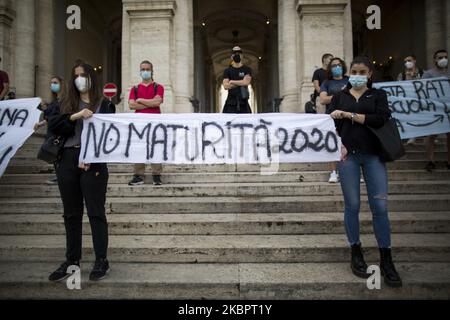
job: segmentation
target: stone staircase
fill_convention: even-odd
[[[17,153],[0,182],[0,298],[67,299],[347,299],[450,299],[450,172],[443,167],[446,157],[445,138],[441,138],[437,148],[438,170],[430,174],[425,171],[424,141],[408,147],[408,152],[404,159],[388,165],[390,181],[389,204],[393,235],[394,258],[404,281],[404,288],[391,290],[382,283],[382,290],[368,290],[365,281],[352,275],[349,266],[349,251],[343,226],[343,200],[339,184],[328,184],[327,164],[281,164],[279,174],[261,176],[259,167],[254,165],[164,166],[163,186],[128,187],[127,183],[131,176],[132,165],[111,165],[107,205],[110,234],[109,258],[112,270],[108,278],[98,283],[87,281],[93,258],[89,224],[85,215],[81,290],[68,290],[65,283],[51,283],[47,281],[48,274],[64,260],[65,242],[61,203],[57,186],[45,184],[53,174],[53,167],[34,159],[43,139],[33,135]],[[369,264],[378,263],[378,252],[372,230],[371,217],[367,204],[365,186],[362,185],[361,229],[363,246]]]

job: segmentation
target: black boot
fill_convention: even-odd
[[[367,273],[367,269],[368,267],[365,261],[364,260],[363,254],[361,248],[361,244],[355,244],[351,246],[351,267],[353,274],[357,276],[358,277],[367,279],[367,278],[371,275]]]
[[[391,249],[389,248],[380,248],[380,266],[381,274],[384,278],[386,285],[393,287],[402,287],[402,281],[398,273],[395,268],[393,261],[392,262]]]

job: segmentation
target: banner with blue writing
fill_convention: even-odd
[[[388,100],[392,115],[396,119],[400,134],[402,139],[406,139],[450,132],[450,79],[443,77],[441,78],[435,78],[419,80],[377,83],[372,84],[374,88],[382,89],[386,91],[388,95]]]

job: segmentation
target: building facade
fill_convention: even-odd
[[[435,50],[450,48],[450,2],[443,0],[399,0],[395,1],[341,0],[247,0],[234,2],[218,0],[113,0],[109,1],[91,0],[0,0],[0,45],[1,69],[9,72],[11,85],[18,98],[36,96],[49,99],[49,81],[52,74],[68,78],[75,59],[82,59],[96,67],[102,82],[114,82],[120,87],[120,95],[116,99],[121,111],[128,111],[127,98],[131,87],[139,82],[139,62],[150,59],[154,65],[155,80],[166,88],[163,109],[166,113],[221,112],[222,75],[230,60],[230,50],[237,43],[244,49],[244,62],[253,69],[253,109],[258,112],[303,112],[305,103],[313,91],[311,80],[313,71],[322,65],[320,59],[324,52],[343,58],[348,64],[355,55],[366,54],[373,58],[377,80],[389,80],[401,72],[404,55],[415,54],[421,68],[432,68],[432,55]],[[366,23],[368,5],[377,4],[381,9],[381,30],[368,30]],[[67,10],[70,5],[77,5],[81,10],[81,28],[72,30],[67,27],[67,21],[73,14]]]

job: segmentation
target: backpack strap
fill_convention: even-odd
[[[154,82],[154,86],[153,84],[154,88],[154,94],[156,97],[157,93],[158,83]]]
[[[134,95],[135,99],[133,100],[137,100],[138,98],[138,86],[137,85],[133,87],[134,91]]]

